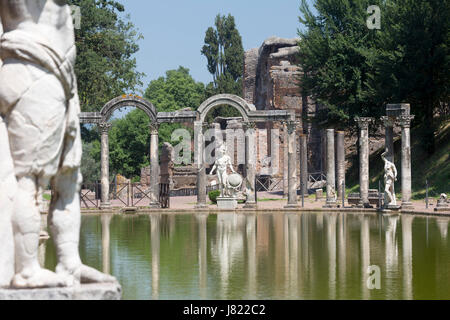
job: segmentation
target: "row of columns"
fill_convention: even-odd
[[[412,115],[401,115],[396,117],[381,117],[385,127],[386,141],[386,157],[389,161],[394,162],[394,140],[393,142],[394,132],[393,128],[396,122],[401,126],[402,136],[401,163],[402,205],[402,208],[408,208],[412,207],[411,198],[411,154],[410,131],[411,122],[415,117]],[[337,197],[341,197],[344,192],[345,180],[345,148],[344,141],[345,133],[339,130],[336,135],[337,140],[335,145],[335,138],[334,129],[327,129],[327,191],[326,208],[336,207],[337,203]],[[374,118],[366,117],[356,117],[355,120],[359,129],[359,171],[360,193],[360,199],[358,207],[371,207],[368,197],[369,195],[369,125],[374,123]],[[337,168],[337,180],[338,191],[337,196],[335,190],[335,168]],[[335,153],[337,157],[337,162],[335,165]]]
[[[158,125],[153,123],[149,124],[150,130],[150,190],[149,194],[150,202],[150,208],[160,208],[159,197],[159,155],[158,146],[159,142],[158,133]],[[109,189],[110,185],[109,180],[109,130],[111,127],[111,123],[103,122],[99,124],[101,136],[101,209],[109,209],[111,205],[109,197]]]

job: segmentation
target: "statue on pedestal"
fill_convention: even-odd
[[[231,196],[230,189],[228,185],[228,180],[229,176],[227,172],[228,167],[233,172],[231,173],[236,173],[233,167],[230,156],[227,155],[227,149],[225,144],[222,144],[219,150],[221,154],[219,158],[217,158],[210,173],[212,176],[217,169],[217,175],[219,183],[220,193],[220,197],[227,197]]]
[[[386,159],[386,156],[385,158],[387,152],[384,152],[381,156],[385,164],[384,167],[385,175],[384,173],[385,193],[385,205],[390,206],[395,206],[397,205],[395,193],[394,188],[394,182],[397,181],[397,170],[394,163]]]
[[[0,255],[0,287],[9,287],[22,289],[70,286],[81,283],[104,282],[116,282],[115,278],[82,264],[78,250],[81,218],[79,193],[82,180],[80,166],[82,150],[79,120],[80,107],[74,70],[76,54],[74,31],[70,7],[62,0],[0,0],[0,14],[4,32],[1,36],[0,52],[3,65],[0,70],[0,203],[2,218],[0,222],[0,241],[2,245]],[[38,259],[38,249],[41,223],[39,205],[44,189],[50,184],[53,191],[48,218],[50,231],[56,248],[58,263],[54,272],[41,268]]]

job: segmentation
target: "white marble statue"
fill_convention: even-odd
[[[3,64],[0,70],[0,240],[0,287],[33,288],[67,286],[89,282],[115,282],[115,278],[82,264],[78,251],[80,228],[80,206],[79,191],[82,178],[79,170],[82,152],[79,119],[80,109],[74,67],[76,55],[74,32],[70,8],[64,0],[0,0],[0,13],[3,29],[0,46],[0,53]],[[58,262],[55,273],[39,266],[38,253],[40,230],[40,220],[39,203],[44,189],[50,183],[53,190],[48,219],[49,228],[56,247]]]
[[[384,152],[381,156],[385,164],[384,166],[384,170],[385,174],[384,173],[385,191],[385,202],[387,205],[391,205],[393,206],[397,205],[395,192],[394,189],[394,182],[397,181],[397,170],[393,162],[390,161],[385,158],[386,154],[386,152]]]
[[[220,157],[217,158],[210,173],[212,176],[217,169],[217,175],[219,182],[220,193],[220,197],[228,197],[232,196],[230,192],[230,188],[228,186],[228,176],[227,169],[229,168],[234,173],[236,173],[233,167],[230,156],[227,155],[227,149],[225,144],[222,144],[219,149],[220,153]]]

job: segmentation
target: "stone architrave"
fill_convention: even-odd
[[[9,184],[7,189],[15,191],[13,197],[14,206],[11,221],[0,220],[2,233],[11,222],[13,226],[14,248],[14,261],[4,260],[3,256],[10,256],[10,252],[0,252],[0,270],[8,272],[0,277],[2,288],[9,285],[10,289],[0,290],[0,299],[57,299],[63,296],[75,299],[91,298],[93,292],[101,293],[97,298],[105,298],[104,293],[114,287],[114,297],[120,297],[120,287],[115,278],[82,264],[79,252],[79,242],[81,221],[80,206],[80,188],[82,179],[80,171],[82,148],[79,120],[80,109],[74,67],[76,58],[75,39],[70,7],[63,1],[42,0],[37,6],[35,1],[17,0],[13,1],[1,1],[0,12],[3,28],[8,31],[1,36],[0,57],[4,64],[0,70],[0,149],[9,146],[8,150],[1,150],[1,178],[15,176],[16,183],[8,180],[0,182],[0,191],[4,191],[4,182]],[[52,182],[52,196],[48,219],[49,227],[57,255],[56,273],[39,266],[38,250],[41,227],[39,207],[36,201],[50,181]],[[10,206],[9,192],[0,197],[2,213],[7,215]],[[5,236],[3,232],[0,240],[8,242]],[[9,121],[3,121],[6,113]],[[9,270],[14,270],[15,274],[10,275]],[[2,165],[6,157],[6,168]]]
[[[288,146],[288,202],[285,208],[298,208],[297,193],[297,165],[296,156],[297,152],[296,141],[296,129],[300,122],[292,121],[287,121],[286,124],[287,128]]]
[[[345,162],[345,131],[336,131],[336,165],[337,173],[336,171],[337,181],[337,195],[338,199],[342,199],[343,192],[345,195],[345,190],[343,189],[345,182],[346,163]]]
[[[197,201],[196,208],[207,208],[206,199],[206,170],[204,160],[204,141],[203,128],[207,125],[199,120],[194,123],[194,158],[195,164],[197,168]]]
[[[334,133],[334,129],[326,129],[327,141],[327,153],[326,151],[327,163],[326,198],[326,203],[323,208],[333,208],[337,206],[336,190],[335,183],[335,150]]]
[[[111,127],[111,123],[103,122],[99,124],[101,136],[101,208],[106,209],[110,208],[109,193],[109,189],[110,185],[109,180],[109,130]]]
[[[255,191],[256,163],[256,155],[255,132],[255,123],[251,122],[244,122],[245,138],[245,157],[246,167],[245,188],[245,192],[247,199],[244,208],[255,208],[257,207],[255,195]]]
[[[410,131],[411,122],[414,118],[414,115],[400,115],[397,119],[401,128],[402,139],[401,154],[401,175],[402,197],[402,203],[401,205],[402,209],[409,209],[413,208],[411,200],[411,192],[412,194],[411,186],[412,182],[411,177],[411,154]]]
[[[158,125],[153,123],[149,124],[150,132],[150,191],[150,208],[156,209],[160,208],[159,197],[160,168],[159,165],[159,150],[158,146],[159,142],[158,133]]]
[[[374,119],[367,117],[356,117],[355,120],[357,123],[360,130],[359,143],[359,166],[360,196],[360,200],[358,206],[359,207],[369,208],[372,207],[369,202],[368,196],[369,194],[369,124],[373,123]]]

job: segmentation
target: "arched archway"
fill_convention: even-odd
[[[133,95],[124,95],[119,97],[114,98],[104,105],[100,112],[103,122],[107,122],[110,118],[114,112],[116,110],[123,107],[135,107],[144,111],[149,117],[151,123],[157,123],[157,114],[156,109],[151,102],[148,101],[141,97]]]
[[[209,98],[201,104],[197,111],[198,113],[198,117],[199,121],[204,122],[208,113],[215,107],[221,105],[228,105],[233,107],[238,110],[241,114],[245,122],[249,122],[251,116],[251,112],[256,110],[255,106],[246,102],[245,100],[238,96],[230,94],[220,94]]]

